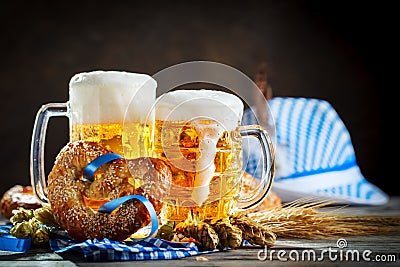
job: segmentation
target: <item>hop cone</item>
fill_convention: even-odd
[[[35,231],[31,237],[32,237],[33,244],[37,246],[42,246],[48,244],[50,237],[50,230],[45,227],[40,227]]]
[[[267,227],[262,225],[246,216],[242,214],[237,214],[230,217],[231,224],[237,226],[242,232],[242,238],[248,241],[253,244],[263,246],[268,245],[266,246],[271,246],[275,243],[276,239],[276,235]]]
[[[10,218],[10,222],[12,222],[12,226],[9,233],[18,238],[32,238],[33,244],[36,246],[41,246],[48,245],[50,233],[48,226],[55,226],[56,224],[50,208],[40,208],[36,210],[19,208],[19,210],[14,212],[14,215]]]
[[[10,232],[13,236],[14,236],[18,238],[29,238],[35,231],[35,225],[34,228],[30,221],[23,221],[21,222],[16,223],[11,227]]]
[[[52,227],[59,227],[59,226],[55,219],[50,206],[44,206],[33,211],[34,216],[38,221],[47,226]]]
[[[175,222],[173,221],[168,221],[168,222],[162,225],[158,230],[156,237],[159,238],[167,240],[169,240],[169,241],[173,239],[174,235]]]
[[[13,211],[13,215],[10,219],[10,222],[14,225],[18,223],[20,223],[24,221],[27,221],[34,217],[33,210],[31,209],[26,209],[21,207],[17,210],[15,210]]]
[[[211,223],[211,225],[214,229],[218,235],[219,239],[219,241],[218,248],[223,249],[228,247],[233,249],[241,246],[242,242],[242,230],[238,227],[230,223],[229,219],[225,219],[227,220],[219,220],[214,223]]]

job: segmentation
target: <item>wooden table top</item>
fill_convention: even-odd
[[[333,265],[348,266],[356,265],[373,266],[384,262],[385,266],[400,266],[400,232],[383,235],[342,237],[332,239],[317,240],[301,239],[278,239],[273,247],[266,250],[262,247],[247,247],[231,250],[218,252],[174,260],[130,261],[108,262],[87,262],[80,253],[67,253],[57,254],[48,249],[32,249],[26,253],[16,253],[4,251],[0,251],[0,266],[86,266],[227,266],[231,267],[240,266],[285,266],[289,265],[308,266]],[[395,215],[400,215],[400,197],[391,197],[390,202],[382,206],[352,206],[346,207],[346,212],[354,214]],[[339,241],[348,243],[345,248],[340,248]],[[5,224],[6,220],[0,218],[0,223]]]

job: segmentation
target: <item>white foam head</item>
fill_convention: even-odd
[[[125,72],[126,71],[98,71],[79,73],[71,78],[69,85],[69,91],[70,97],[69,102],[71,113],[71,119],[73,124],[100,123],[122,123],[124,120],[125,112],[129,109],[135,114],[130,114],[132,120],[144,122],[155,101],[157,83],[152,77],[146,74]]]
[[[240,98],[232,94],[223,91],[200,89],[202,90],[181,90],[171,91],[159,96],[156,102],[156,119],[166,121],[189,121],[199,117],[212,119],[222,123],[224,128],[228,130],[234,130],[238,126],[238,122],[240,122],[243,114],[243,103]]]

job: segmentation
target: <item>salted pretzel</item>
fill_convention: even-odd
[[[73,239],[79,240],[108,238],[114,240],[123,240],[150,222],[150,216],[143,203],[137,200],[132,200],[123,204],[116,210],[110,214],[99,212],[95,208],[106,202],[123,196],[135,194],[144,196],[149,199],[158,214],[161,210],[162,200],[169,192],[170,181],[172,176],[170,168],[163,160],[147,157],[130,160],[118,159],[104,165],[96,170],[93,182],[83,177],[83,170],[89,163],[98,157],[111,152],[92,142],[78,141],[67,144],[58,154],[54,165],[48,177],[48,198],[55,216],[62,228],[66,230]]]

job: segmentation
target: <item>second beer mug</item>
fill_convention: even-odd
[[[185,220],[189,212],[194,212],[202,219],[211,219],[224,218],[235,212],[240,208],[246,209],[254,206],[262,200],[270,190],[273,178],[275,156],[273,146],[267,133],[259,126],[240,127],[244,107],[242,101],[235,95],[221,91],[207,90],[176,90],[160,96],[156,101],[155,156],[169,162],[173,172],[173,182],[170,197],[164,201],[164,207],[161,218],[164,222],[169,220],[176,221]],[[241,195],[241,180],[243,176],[242,163],[242,137],[254,136],[260,141],[264,163],[264,172],[259,188],[245,196]]]
[[[31,147],[31,181],[35,194],[44,203],[48,203],[46,195],[46,177],[44,169],[44,151],[46,130],[49,118],[56,116],[65,116],[69,118],[70,129],[69,138],[71,142],[81,140],[96,142],[101,146],[111,151],[122,155],[127,158],[133,158],[150,155],[151,146],[151,132],[146,129],[152,127],[146,123],[156,97],[156,82],[150,75],[118,71],[94,71],[83,73],[78,73],[71,78],[69,85],[69,100],[65,103],[50,103],[42,106],[38,111],[34,126]],[[129,134],[129,143],[123,140],[123,131],[125,114],[129,107],[129,128],[132,129]]]

